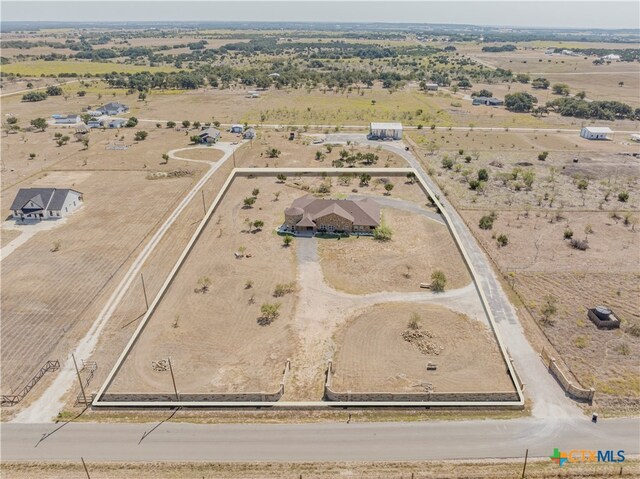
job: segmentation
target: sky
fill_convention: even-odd
[[[541,0],[533,1],[521,0],[499,1],[466,0],[432,1],[380,1],[376,0],[356,1],[322,1],[306,0],[286,1],[204,0],[200,1],[162,0],[147,1],[131,0],[81,0],[69,1],[47,0],[38,1],[20,0],[1,0],[1,21],[67,21],[88,22],[111,21],[270,21],[427,23],[489,25],[494,26],[592,28],[631,28],[640,29],[640,4],[639,0],[623,1],[587,1],[581,0],[549,1]]]

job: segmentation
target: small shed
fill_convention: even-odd
[[[210,144],[214,143],[221,137],[221,133],[217,128],[210,127],[205,130],[201,131],[198,135],[201,143]]]
[[[55,124],[75,124],[80,123],[81,120],[80,115],[76,114],[68,114],[66,115],[52,115],[53,120],[54,118]]]
[[[426,83],[425,87],[426,91],[437,91],[438,89],[438,84],[436,83]]]
[[[229,131],[232,133],[241,133],[245,130],[244,129],[243,125],[239,124],[235,124],[233,125],[232,125]]]
[[[108,127],[111,128],[121,128],[125,126],[128,120],[124,119],[113,119],[108,123]]]
[[[591,126],[587,127],[583,127],[581,130],[580,135],[583,138],[591,140],[611,140],[610,135],[614,134],[610,128],[606,127],[600,127]]]
[[[385,139],[389,138],[391,139],[398,140],[402,138],[403,131],[403,127],[401,123],[372,122],[370,125],[370,138],[375,139]]]

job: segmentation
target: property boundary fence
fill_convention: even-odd
[[[20,402],[48,371],[54,371],[60,368],[59,360],[48,360],[41,368],[17,395],[1,395],[1,405],[6,406],[14,406]]]

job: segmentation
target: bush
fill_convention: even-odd
[[[500,247],[503,247],[507,245],[508,243],[508,236],[504,234],[500,234],[497,238],[497,242]]]
[[[138,123],[138,119],[135,117],[130,117],[125,125],[125,127],[132,128],[130,127],[135,127]]]
[[[176,124],[174,121],[168,121],[166,124],[167,128],[175,128]]]
[[[137,141],[142,141],[146,139],[148,135],[148,132],[141,130],[142,131],[137,131],[134,136],[134,139]]]
[[[488,230],[492,229],[494,220],[495,220],[497,216],[494,211],[491,214],[483,216],[479,221],[479,227],[484,230]]]
[[[277,180],[282,183],[284,183],[286,181],[287,177],[283,174],[278,174],[277,176]]]
[[[445,290],[446,282],[446,276],[441,270],[437,270],[432,273],[431,278],[431,290],[435,292],[442,292]]]
[[[261,307],[261,315],[258,319],[258,324],[265,326],[271,324],[279,315],[280,303],[264,303]]]
[[[63,92],[62,88],[58,86],[48,86],[46,90],[46,94],[50,96],[60,96],[64,93]]]
[[[444,158],[443,158],[441,162],[443,167],[447,169],[452,169],[454,163],[453,159],[446,157]]]
[[[571,239],[573,236],[573,231],[569,228],[568,228],[564,230],[564,239]]]
[[[640,323],[635,323],[626,328],[626,332],[634,337],[640,337]]]
[[[243,201],[244,207],[250,208],[255,203],[256,199],[255,197],[246,197]]]
[[[48,96],[45,92],[37,91],[27,92],[22,98],[22,101],[29,102],[35,102],[42,101],[48,98]]]
[[[388,241],[392,239],[393,233],[390,227],[384,224],[380,224],[379,226],[375,228],[374,233],[374,239],[381,241]]]
[[[545,161],[548,156],[548,151],[544,151],[538,155],[538,160],[543,161]]]
[[[274,291],[273,296],[276,297],[281,297],[285,295],[294,291],[294,283],[287,283],[285,284],[277,284]]]
[[[293,241],[293,237],[289,235],[285,235],[283,239],[283,245],[286,247],[290,246]]]
[[[588,242],[586,239],[582,240],[573,238],[570,242],[570,246],[575,249],[583,251],[587,250],[589,246],[588,247]]]
[[[485,169],[480,169],[478,172],[478,180],[481,181],[487,181],[489,178],[489,174],[487,170]]]
[[[623,202],[627,202],[629,198],[629,193],[625,191],[618,193],[618,201]]]

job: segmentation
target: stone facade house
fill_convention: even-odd
[[[353,200],[338,200],[317,198],[312,195],[307,195],[295,200],[290,207],[285,210],[285,221],[283,226],[284,230],[298,233],[341,232],[360,234],[372,233],[375,228],[380,225],[380,207],[373,199]]]

